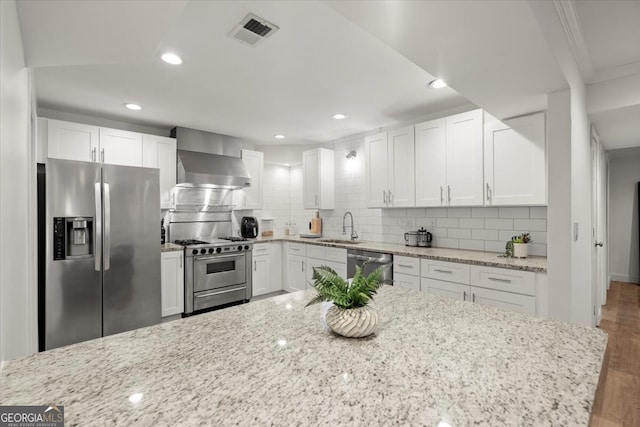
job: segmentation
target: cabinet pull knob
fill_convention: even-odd
[[[491,188],[489,184],[490,183],[486,183],[486,197],[487,201],[491,200]]]
[[[493,281],[505,283],[510,283],[513,282],[509,279],[505,279],[492,277],[488,277],[488,279]]]
[[[434,271],[442,273],[452,274],[452,271],[448,270],[434,269]]]

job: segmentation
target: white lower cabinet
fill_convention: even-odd
[[[340,277],[347,278],[347,249],[327,247],[314,245],[307,245],[307,267],[306,271],[307,289],[312,288],[313,272],[313,268],[316,267],[326,266],[332,268]]]
[[[162,317],[179,314],[184,312],[184,266],[183,251],[161,252],[161,303],[162,307],[161,312]]]
[[[421,291],[447,297],[520,312],[535,315],[536,313],[535,273],[525,271],[479,266],[472,266],[464,264],[426,260],[421,260]]]
[[[393,263],[393,285],[399,287],[417,290],[420,290],[420,259],[415,257],[398,256],[394,256]]]
[[[282,289],[282,272],[281,267],[282,263],[281,244],[274,242],[272,243],[261,243],[253,245],[252,258],[252,295],[253,297],[277,291]]]
[[[286,242],[284,251],[285,265],[284,271],[285,273],[285,290],[291,292],[307,289],[306,280],[306,244]]]

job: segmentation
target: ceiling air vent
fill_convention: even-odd
[[[257,16],[250,13],[229,33],[230,37],[243,43],[251,46],[255,46],[265,39],[269,37],[279,29],[277,26]]]

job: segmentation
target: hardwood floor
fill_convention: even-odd
[[[612,282],[607,297],[607,305],[603,306],[602,319],[599,326],[609,334],[609,339],[603,368],[592,412],[591,427],[630,426],[636,427],[640,426],[640,285],[620,282]]]

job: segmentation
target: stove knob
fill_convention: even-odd
[[[241,245],[239,246],[238,247],[238,251],[242,251],[243,247]]]
[[[215,251],[214,250],[213,248],[209,248],[208,253],[211,254]]]
[[[198,255],[198,251],[199,250],[196,249],[192,250],[192,254],[196,255],[197,253]]]
[[[206,249],[201,249],[200,252],[202,254],[206,254]]]
[[[217,249],[216,247],[216,252],[219,253],[221,253],[222,250],[219,246]]]
[[[249,246],[247,245],[245,245],[244,248],[245,250],[249,250]]]

